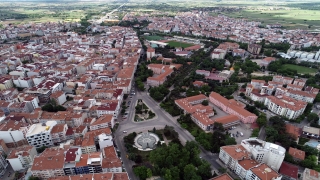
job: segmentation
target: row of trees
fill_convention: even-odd
[[[142,62],[138,67],[136,72],[135,74],[135,78],[136,76],[135,81],[136,85],[140,91],[144,91],[145,89],[144,84],[145,83],[142,83],[146,81],[148,77],[152,77],[153,75],[153,71],[147,68],[147,64],[144,62]]]

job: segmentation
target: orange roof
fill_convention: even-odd
[[[250,158],[251,156],[249,152],[247,151],[246,150],[242,145],[234,145],[230,146],[224,146],[220,148],[225,151],[230,156],[235,160],[251,159]]]
[[[112,121],[113,117],[113,115],[107,114],[105,115],[103,115],[99,118],[93,123],[89,126],[92,126],[101,124],[110,123]]]
[[[290,147],[289,150],[289,152],[288,153],[295,158],[300,160],[304,160],[305,158],[305,152],[301,150],[294,148]]]
[[[261,180],[273,180],[271,179],[276,178],[280,176],[278,173],[265,164],[263,164],[265,163],[261,164],[251,169],[252,172]]]
[[[296,139],[299,137],[300,137],[302,130],[302,129],[291,124],[286,124],[286,132],[294,136],[295,140]]]
[[[246,170],[248,170],[253,167],[259,164],[257,161],[250,159],[246,159],[238,161],[238,164],[242,166],[240,167],[242,167]]]
[[[239,118],[237,116],[233,115],[227,115],[225,116],[224,116],[214,119],[214,122],[216,122],[220,123],[224,125],[224,124],[228,124],[239,120]]]
[[[220,175],[209,180],[233,180],[233,178],[226,173],[221,175]]]

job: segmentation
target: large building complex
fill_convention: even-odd
[[[232,115],[234,115],[238,117],[244,123],[253,123],[256,121],[257,117],[256,115],[244,109],[244,107],[239,103],[235,101],[226,99],[226,98],[215,92],[211,92],[210,97],[209,95],[210,102],[214,104],[220,108],[224,111]]]

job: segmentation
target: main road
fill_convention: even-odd
[[[186,130],[182,128],[178,123],[176,119],[162,109],[159,105],[160,104],[156,102],[145,92],[141,92],[139,91],[132,97],[130,106],[129,106],[127,119],[119,122],[119,126],[115,133],[115,141],[118,149],[121,153],[121,158],[123,162],[124,167],[125,167],[130,179],[132,180],[138,178],[134,174],[132,170],[132,166],[135,163],[125,157],[127,154],[124,146],[123,137],[127,135],[128,133],[137,132],[137,133],[142,132],[153,129],[154,127],[158,129],[166,127],[164,125],[172,126],[176,130],[179,135],[179,138],[182,144],[184,144],[188,141],[195,141],[194,137]],[[141,122],[135,122],[133,121],[135,114],[135,104],[138,99],[142,99],[147,106],[153,110],[156,115],[156,117],[152,120],[145,121]],[[222,167],[217,163],[218,155],[204,150],[204,149],[200,148],[201,150],[200,156],[205,160],[206,160],[211,164],[211,168],[217,173],[219,168]],[[123,131],[127,131],[127,133],[123,133]]]

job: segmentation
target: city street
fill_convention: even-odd
[[[133,172],[131,167],[135,163],[126,158],[126,153],[123,141],[123,137],[130,133],[135,132],[141,132],[154,129],[152,128],[154,127],[158,129],[163,128],[167,125],[175,128],[179,135],[181,143],[184,144],[188,141],[193,141],[194,137],[186,130],[181,127],[176,120],[176,118],[174,118],[169,114],[160,108],[159,104],[152,99],[146,92],[137,92],[136,90],[136,95],[131,99],[131,103],[128,109],[129,112],[127,120],[120,121],[119,126],[115,133],[115,139],[118,150],[121,152],[121,156],[122,160],[130,179],[137,179]],[[156,119],[150,121],[138,122],[133,122],[134,115],[135,103],[138,99],[142,99],[157,115]],[[218,169],[222,167],[215,161],[218,159],[218,155],[208,152],[201,148],[201,152],[200,156],[205,160],[211,163],[211,168],[216,172],[218,172]],[[127,131],[127,133],[123,133],[123,131]]]

